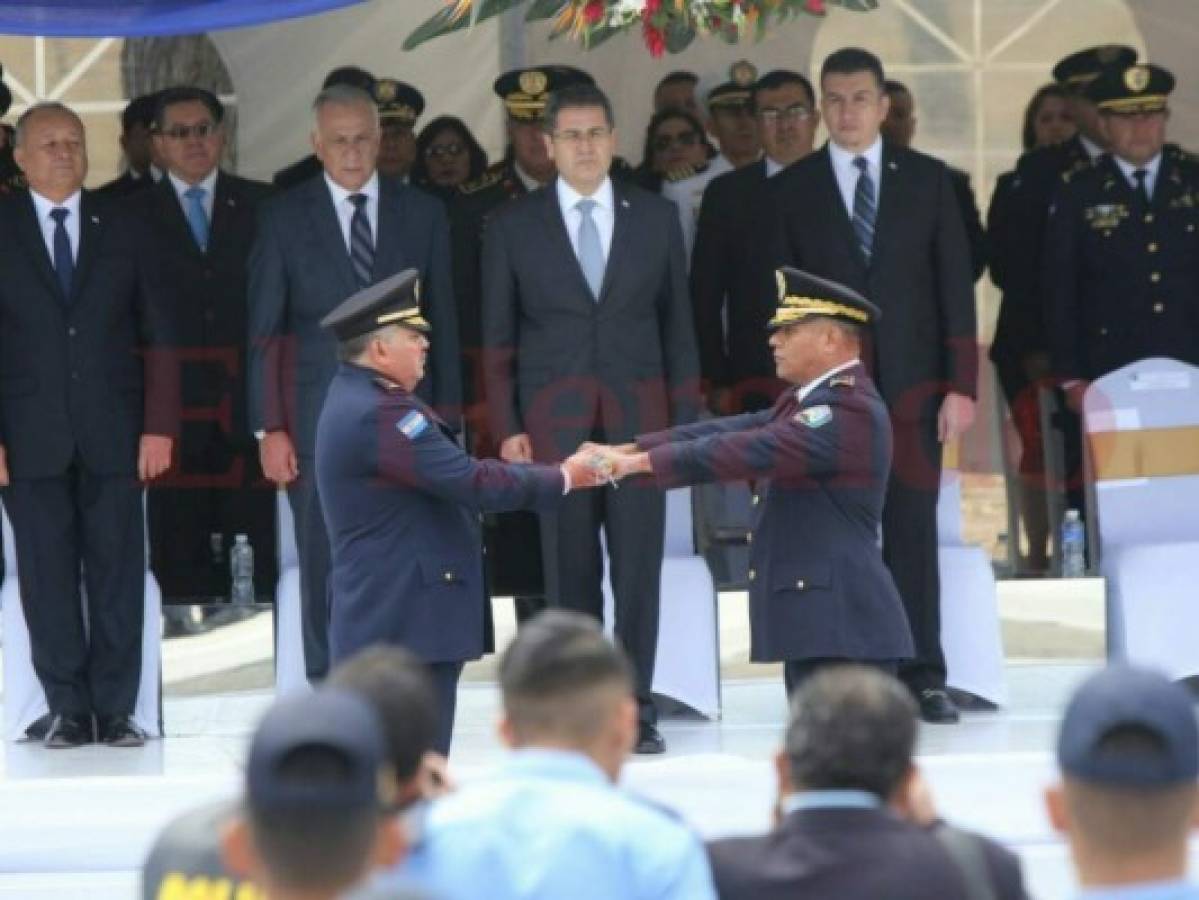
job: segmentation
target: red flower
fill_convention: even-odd
[[[643,14],[645,16],[652,16],[658,13],[661,7],[662,0],[645,0],[645,4]]]
[[[603,0],[588,0],[582,11],[584,21],[589,25],[595,25],[603,18],[605,10],[605,5]]]
[[[654,58],[658,58],[662,56],[665,50],[665,41],[663,33],[655,27],[646,19],[643,23],[643,35],[644,41],[651,54]]]
[[[825,4],[825,0],[807,0],[806,5],[807,12],[814,15],[825,15],[827,11]]]

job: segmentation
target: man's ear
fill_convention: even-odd
[[[774,762],[778,783],[778,791],[780,798],[796,792],[796,788],[792,775],[789,758],[784,750],[780,749],[774,756]]]
[[[220,833],[220,851],[222,861],[229,872],[243,879],[250,879],[255,868],[256,856],[251,831],[244,817],[239,815],[234,817],[223,826]]]
[[[1047,815],[1054,830],[1060,833],[1065,833],[1069,831],[1070,819],[1063,788],[1060,783],[1048,786],[1044,792],[1044,801]]]
[[[381,820],[373,854],[373,867],[380,869],[391,869],[398,865],[407,853],[408,844],[406,831],[400,819],[393,815],[388,815]]]
[[[550,160],[556,160],[554,144],[552,137],[549,133],[543,131],[541,135],[543,141],[546,149],[547,155]]]
[[[497,732],[502,744],[509,749],[514,749],[517,745],[517,738],[515,729],[510,719],[507,715],[502,715],[497,725]]]

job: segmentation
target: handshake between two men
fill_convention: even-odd
[[[585,442],[560,466],[569,479],[570,489],[576,489],[609,485],[616,487],[618,482],[628,476],[652,472],[648,454],[639,450],[636,444],[632,443],[614,446]]]

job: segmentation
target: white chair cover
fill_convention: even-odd
[[[300,572],[293,516],[286,491],[280,489],[277,493],[277,513],[279,568],[279,579],[276,590],[275,607],[275,657],[276,691],[279,696],[308,688],[304,654],[301,615]]]

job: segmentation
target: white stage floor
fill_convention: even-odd
[[[235,794],[248,733],[270,699],[267,693],[240,693],[166,700],[167,738],[136,751],[93,747],[51,752],[32,744],[5,745],[0,780],[0,899],[126,900],[137,896],[137,869],[157,829],[175,813],[201,802]],[[999,713],[970,713],[957,726],[924,726],[919,759],[930,778],[938,805],[948,819],[996,837],[1021,853],[1036,897],[1067,897],[1073,885],[1064,849],[1049,828],[1041,807],[1041,789],[1052,777],[1052,746],[1060,710],[1073,685],[1093,667],[1088,664],[1013,664],[1008,670],[1012,704]],[[662,728],[670,749],[664,757],[633,759],[626,771],[626,785],[676,808],[705,838],[766,828],[775,787],[769,760],[779,743],[786,709],[781,685],[764,679],[725,682],[723,721],[667,719]],[[502,751],[493,730],[498,695],[492,684],[463,684],[451,767],[463,781],[494,762]]]

